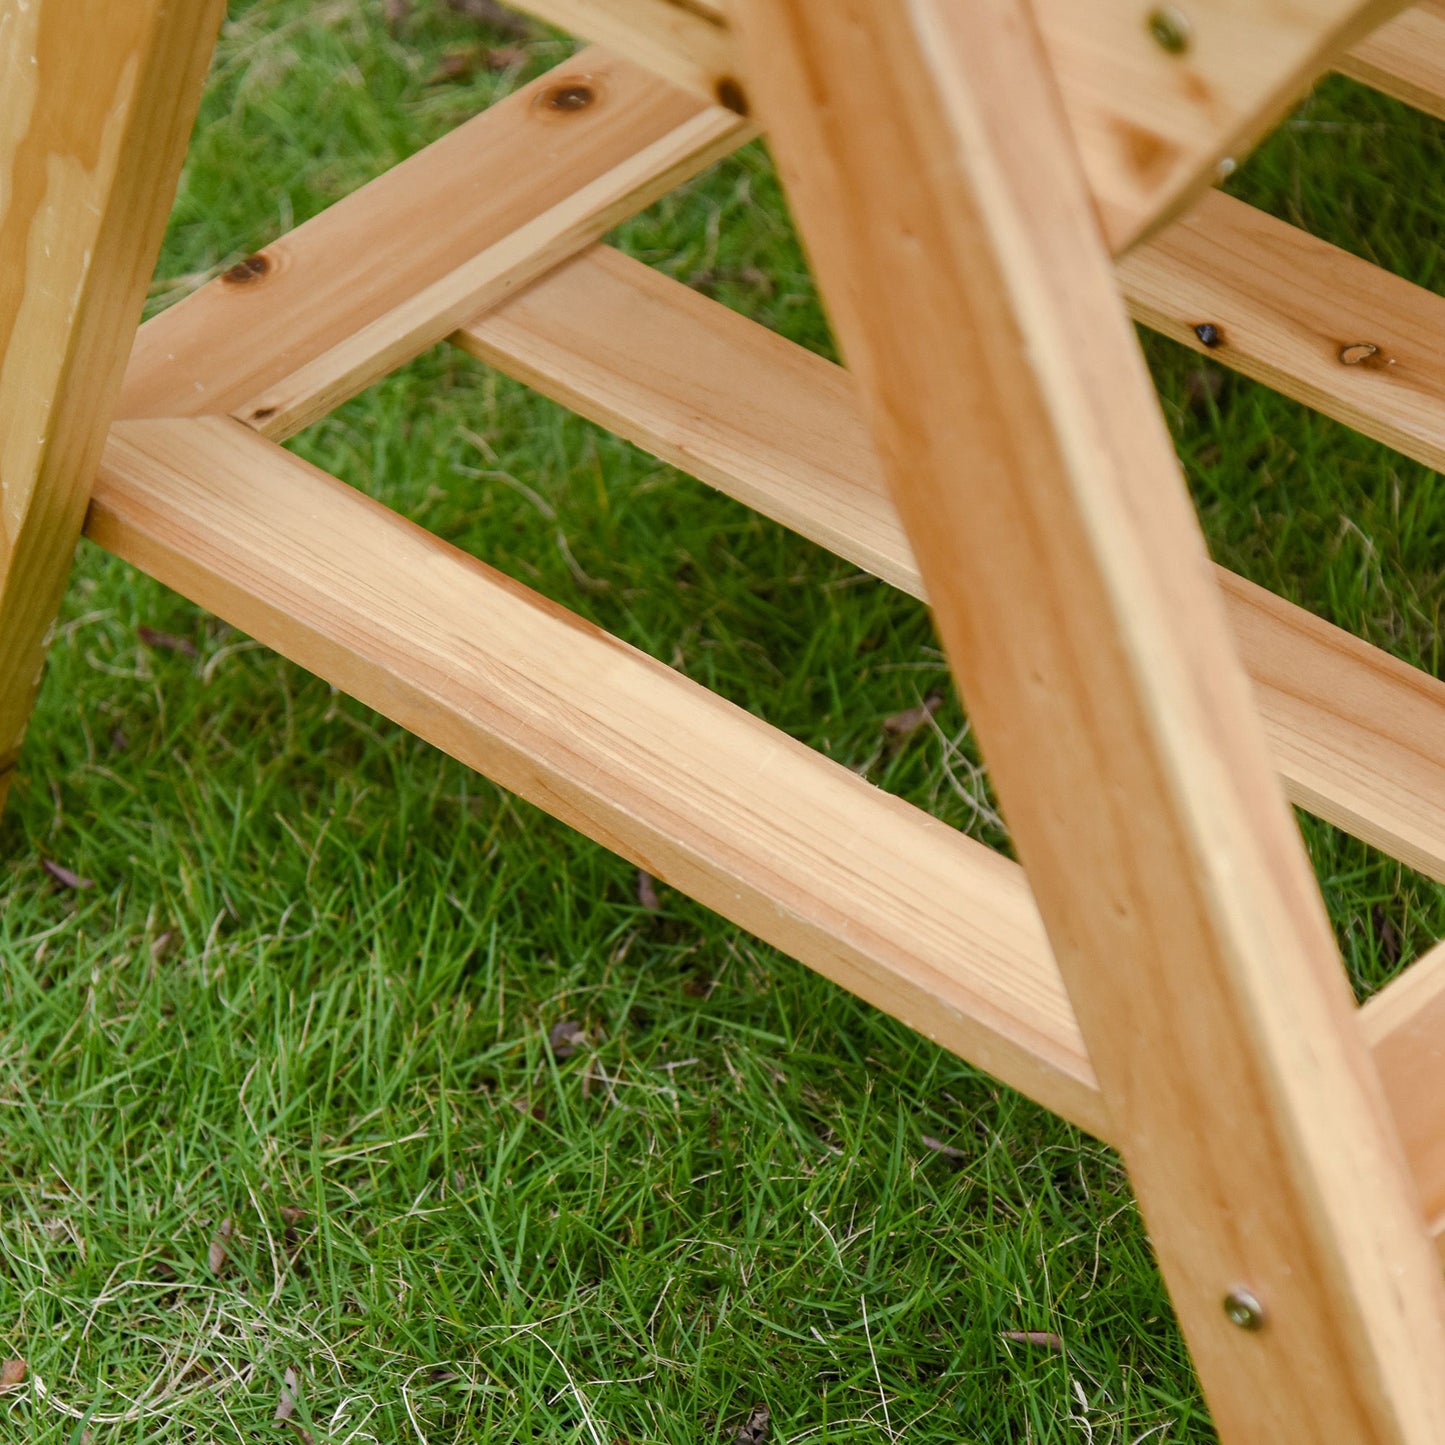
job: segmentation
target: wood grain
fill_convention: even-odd
[[[606,247],[594,247],[463,328],[454,339],[472,354],[903,589],[924,597],[917,563],[890,498],[852,379],[845,371],[645,265]],[[1216,571],[1243,661],[1250,672],[1273,754],[1292,801],[1445,882],[1445,685],[1221,568]],[[1241,328],[1236,350],[1253,344]]]
[[[476,310],[548,268],[751,136],[749,124],[721,105],[710,105],[626,62],[591,49],[525,87],[202,288],[147,324],[138,336],[121,400],[121,415],[133,417],[230,413],[274,437],[290,435],[445,336]]]
[[[121,422],[114,430],[99,473],[87,529],[92,539],[611,847],[1103,1139],[1112,1136],[1108,1114],[1021,868],[792,742],[759,720],[539,598],[232,421]],[[1445,1154],[1434,1137],[1440,1054],[1431,989],[1416,991],[1445,955],[1387,988],[1365,1011],[1377,1057],[1439,1245],[1445,1250]],[[713,795],[717,779],[727,779],[725,807]]]
[[[1445,299],[1224,194],[1211,193],[1187,216],[1121,261],[1118,274],[1133,315],[1143,323],[1434,468],[1445,468],[1445,357],[1438,338],[1445,333]],[[1207,347],[1195,329],[1206,321],[1215,327],[1216,339]]]
[[[182,5],[146,0],[116,6],[107,0],[32,0],[0,9],[0,807],[15,763],[43,668],[45,638],[60,602],[97,462],[198,103],[200,86],[223,7],[218,0]]]
[[[1221,161],[1238,159],[1353,42],[1364,39],[1360,59],[1341,63],[1350,74],[1368,68],[1384,89],[1410,85],[1418,94],[1431,63],[1418,42],[1439,39],[1433,27],[1416,24],[1398,31],[1388,24],[1403,0],[1266,0],[1245,6],[1233,0],[1199,0],[1151,7],[1132,0],[1034,0],[1033,8],[1109,244],[1117,254],[1125,251],[1170,218],[1217,179]],[[648,64],[672,80],[714,100],[723,81],[745,97],[745,70],[722,6],[687,0],[518,0],[518,7]],[[1149,20],[1156,11],[1184,17],[1184,50],[1170,54],[1153,38]],[[1387,27],[1372,47],[1367,37],[1384,22]],[[1438,0],[1427,0],[1419,9],[1427,16]]]
[[[1114,278],[1067,128],[1027,14],[1010,0],[913,0],[879,8],[862,0],[739,0],[736,10],[751,86],[845,353],[861,385],[878,450],[1080,1023],[1120,1145],[1223,1441],[1423,1442],[1445,1438],[1445,1295],[1378,1078],[1364,1047],[1324,908],[1270,762],[1191,506]],[[1265,1329],[1246,1333],[1228,1322],[1221,1303],[1242,1287],[1264,1302]]]
[[[1380,1076],[1390,1098],[1397,1123],[1438,1246],[1445,1254],[1445,945],[1436,945],[1366,1003],[1361,1012],[1364,1034],[1374,1050]]]
[[[1436,117],[1445,118],[1445,4],[1440,0],[1419,0],[1410,8],[1363,39],[1342,57],[1336,67],[1343,73]]]
[[[1108,1124],[1029,894],[1018,867],[475,560],[228,418],[119,422],[106,452],[87,525],[89,537],[465,762],[1089,1130],[1107,1136]]]

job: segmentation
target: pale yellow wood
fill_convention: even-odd
[[[1416,4],[1360,42],[1337,63],[1341,72],[1437,117],[1445,118],[1445,4],[1440,0],[1417,0]]]
[[[777,733],[762,722],[521,588],[232,421],[188,420],[118,423],[99,472],[87,531],[100,543],[650,870],[1106,1140],[1111,1132],[1106,1109],[1021,869]],[[1418,1055],[1434,1030],[1375,1025],[1376,1053],[1400,1127],[1423,1144],[1411,1161],[1445,1247],[1445,1160],[1428,1134]],[[1366,1011],[1374,1025],[1383,1002],[1403,999],[1389,990]]]
[[[454,338],[464,349],[920,598],[923,586],[846,371],[611,248],[595,247],[467,325]],[[1445,882],[1445,685],[1221,568],[1217,570],[1242,658],[1252,675],[1275,761],[1293,801]]]
[[[1016,866],[461,552],[228,418],[117,423],[97,480],[86,533],[95,540],[446,750],[1091,1131],[1108,1135],[1107,1120],[1026,886]]]
[[[688,0],[534,0],[526,0],[518,6],[558,27],[623,54],[663,76],[710,99],[717,99],[720,91],[733,100],[738,90],[736,47],[720,8]]]
[[[1389,1093],[1401,1137],[1407,1150],[1418,1187],[1441,1250],[1445,1254],[1445,945],[1437,945],[1366,1003],[1362,1011],[1363,1030],[1374,1051],[1383,1084]]]
[[[1445,466],[1445,299],[1222,193],[1208,195],[1190,214],[1121,261],[1118,274],[1136,319],[1438,470]],[[1217,343],[1206,348],[1194,329],[1205,322],[1215,326]]]
[[[121,415],[132,417],[230,413],[274,438],[292,434],[449,333],[471,313],[540,273],[748,138],[752,129],[726,106],[710,105],[623,60],[592,49],[550,72],[202,288],[141,329],[121,397]]]
[[[1219,177],[1221,160],[1239,158],[1345,49],[1401,9],[1400,0],[1366,3],[1355,0],[1189,0],[1151,5],[1132,0],[1031,0],[1109,244],[1116,253],[1125,250]],[[1150,15],[1179,18],[1188,39],[1182,53],[1168,54],[1151,34]]]
[[[1222,162],[1237,160],[1352,43],[1388,21],[1404,0],[1162,0],[1157,6],[1133,0],[1033,0],[1033,7],[1109,245],[1123,253],[1219,177]],[[722,5],[685,0],[517,0],[518,8],[630,55],[709,99],[718,97],[720,83],[734,103],[747,104],[744,69]],[[1175,54],[1160,45],[1150,21],[1155,15],[1183,22],[1184,48]],[[1404,75],[1420,65],[1404,60],[1397,42],[1382,63]]]
[[[1437,1442],[1445,1436],[1445,1295],[1380,1084],[1363,1045],[1323,906],[1270,762],[1197,527],[1028,16],[1011,1],[740,0],[736,8],[751,87],[839,335],[868,407],[880,454],[1109,1106],[1109,1115],[1224,1442]],[[1224,1298],[1242,1287],[1263,1302],[1265,1328],[1246,1333],[1227,1321]],[[839,96],[868,96],[867,109],[839,104]]]
[[[32,0],[0,5],[0,807],[19,751],[43,665],[45,637],[60,602],[96,464],[121,377],[128,335],[136,324],[172,197],[222,7],[216,0],[182,6],[149,0],[117,5],[105,0]]]

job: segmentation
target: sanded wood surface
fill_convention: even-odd
[[[1400,8],[1402,0],[1292,0],[1202,0],[1149,7],[1130,0],[1034,0],[1033,7],[1106,235],[1114,251],[1123,253],[1217,179],[1221,161],[1239,158],[1333,62],[1354,75],[1368,69],[1372,83],[1419,103],[1432,64],[1411,49],[1437,36],[1428,22],[1437,0],[1418,6],[1427,23],[1398,21],[1371,46],[1368,37]],[[516,0],[516,7],[634,58],[711,99],[724,92],[746,101],[745,72],[724,6],[706,0]],[[1181,21],[1182,49],[1167,50],[1154,35],[1152,16]],[[1342,61],[1351,43],[1363,39],[1370,48]]]
[[[564,612],[231,421],[121,422],[101,465],[87,529],[92,539],[628,857],[1106,1140],[1112,1126],[1021,868],[776,733],[768,725]],[[1437,1236],[1445,1235],[1445,1158],[1429,1127],[1440,1055],[1435,1025],[1401,1028],[1403,995],[1388,990],[1366,1009],[1392,1108],[1413,1147],[1410,1158]],[[727,779],[725,807],[713,795],[717,779]],[[1414,988],[1422,970],[1390,988]],[[1403,1013],[1420,1013],[1418,992]],[[1374,1022],[1388,998],[1392,1016]],[[334,519],[319,534],[315,516]]]
[[[1437,117],[1445,118],[1445,4],[1440,0],[1418,0],[1415,5],[1368,36],[1343,56],[1336,67],[1343,73]]]
[[[1194,517],[1028,15],[1012,0],[912,0],[881,8],[860,0],[738,0],[749,79],[845,353],[859,381],[883,464],[1099,1078],[1112,1122],[1223,1441],[1418,1442],[1445,1439],[1445,1292],[1301,841],[1276,780]],[[1262,1301],[1264,1329],[1248,1333],[1228,1322],[1222,1303],[1241,1287]],[[836,105],[838,93],[869,96],[867,110]]]
[[[1366,1003],[1361,1014],[1366,1039],[1371,1044],[1424,1205],[1437,1239],[1445,1253],[1445,945],[1436,945]]]
[[[230,413],[275,437],[290,435],[446,335],[477,309],[545,270],[750,137],[749,125],[725,106],[706,103],[630,63],[590,49],[512,95],[219,277],[147,324],[137,339],[119,409],[127,417]]]
[[[596,246],[469,324],[454,338],[469,352],[916,596],[925,595],[916,562],[887,490],[852,380],[842,369],[612,248]],[[1445,882],[1445,685],[1221,568],[1217,570],[1237,643],[1253,679],[1274,757],[1293,801]]]
[[[1224,194],[1211,193],[1190,214],[1121,261],[1118,273],[1134,316],[1143,323],[1439,470],[1445,466],[1445,299]],[[1215,329],[1207,347],[1195,329],[1206,322]]]
[[[534,0],[526,0],[517,6],[569,32],[606,47],[707,98],[715,100],[720,92],[733,98],[739,91],[736,46],[720,7],[693,0]]]
[[[222,7],[216,0],[184,5],[145,0],[119,5],[100,0],[34,0],[0,9],[0,807],[17,757],[43,665],[44,640],[60,602],[96,465],[175,186]]]
[[[1150,7],[1131,0],[1032,0],[1035,14],[1109,244],[1116,253],[1127,249],[1218,178],[1220,161],[1242,156],[1341,54],[1401,8],[1400,0],[1366,3],[1355,0],[1266,0],[1241,5],[1235,0],[1196,0]],[[1177,21],[1185,43],[1177,53],[1164,49],[1152,33],[1151,16]]]
[[[1016,866],[447,544],[228,418],[119,422],[100,471],[86,531],[93,539],[442,748],[1093,1132],[1108,1135],[1108,1124],[1026,886]]]

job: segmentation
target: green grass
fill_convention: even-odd
[[[1196,1445],[1214,1438],[1117,1160],[1040,1110],[665,888],[658,914],[641,907],[632,869],[88,545],[83,546],[0,844],[0,1355],[27,1359],[31,1382],[0,1397],[0,1440],[166,1442],[280,1439],[273,1417],[287,1369],[299,1376],[298,1422],[319,1441],[725,1442],[765,1403],[775,1440]],[[891,789],[1002,847],[958,704],[894,757],[881,750],[883,720],[946,681],[929,622],[918,605],[457,354],[426,355],[296,440],[298,451]],[[525,65],[458,84],[434,80],[442,56],[479,39],[475,24],[425,2],[396,37],[358,0],[255,0],[229,21],[154,288],[152,310],[324,206],[568,51],[540,38]],[[1216,557],[1431,671],[1438,670],[1445,505],[1433,474],[1163,342],[1145,342]],[[1235,179],[1247,198],[1426,283],[1437,284],[1445,188],[1439,127],[1343,82],[1329,82]],[[764,152],[752,147],[622,229],[628,249],[817,350],[831,346]],[[1309,820],[1305,831],[1356,986],[1365,993],[1445,930],[1440,889]],[[559,1060],[546,1041],[561,1022],[586,1030],[581,1048]],[[1063,1351],[1009,1341],[1006,1331],[1057,1331]],[[146,644],[141,627],[187,638],[196,654]],[[56,884],[42,858],[94,881],[79,892]],[[209,1258],[228,1219],[223,1266]]]

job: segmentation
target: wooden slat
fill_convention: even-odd
[[[1017,1],[739,0],[735,10],[751,86],[838,334],[865,400],[881,459],[1073,1004],[1176,1308],[1224,1441],[1434,1443],[1445,1437],[1445,1293],[1313,877],[1269,759],[1185,487],[1115,282],[1043,55]],[[1222,1302],[1242,1288],[1262,1302],[1264,1328],[1243,1332],[1227,1319]],[[868,107],[839,107],[837,96],[868,96]]]
[[[1439,470],[1445,466],[1445,299],[1228,196],[1213,192],[1189,215],[1120,262],[1119,275],[1135,319]],[[1215,326],[1214,345],[1205,346],[1195,328],[1205,322]]]
[[[1343,73],[1437,117],[1445,118],[1445,0],[1417,0],[1417,4],[1361,41],[1340,60],[1337,68]]]
[[[87,531],[95,540],[682,889],[1103,1138],[1111,1134],[1107,1114],[1021,868],[875,789],[677,674],[611,639],[235,424],[214,421],[124,422],[115,429],[97,483]],[[1413,1147],[1411,1162],[1445,1250],[1445,1158],[1427,1129],[1441,1028],[1398,1028],[1379,1009],[1404,998],[1387,990],[1365,1010],[1393,1109]],[[722,806],[709,784],[728,779]],[[570,780],[587,769],[587,788]]]
[[[474,355],[916,596],[924,596],[917,565],[887,492],[850,376],[841,369],[611,248],[595,247],[469,324],[454,339]],[[1243,659],[1251,672],[1274,756],[1293,801],[1445,882],[1445,685],[1221,568],[1217,572]]]
[[[1116,254],[1125,251],[1214,181],[1221,160],[1238,158],[1349,45],[1389,19],[1402,0],[1273,0],[1243,5],[1234,0],[1200,0],[1151,7],[1132,0],[1034,0],[1034,9],[1106,235]],[[514,0],[518,8],[631,56],[711,99],[723,92],[745,101],[744,69],[722,6],[690,0]],[[1149,19],[1154,12],[1183,16],[1188,43],[1182,53],[1170,54],[1152,36]]]
[[[1025,884],[1016,866],[464,554],[228,418],[120,422],[112,432],[87,524],[88,536],[412,730],[1096,1134],[1110,1130]]]
[[[706,98],[715,100],[720,92],[733,98],[737,84],[736,46],[720,8],[695,0],[541,0],[518,6],[563,29],[626,56]]]
[[[1362,4],[1352,0],[1267,0],[1242,6],[1233,0],[1195,0],[1150,6],[1124,0],[1080,4],[1077,0],[1033,0],[1033,6],[1111,250],[1121,254],[1217,179],[1220,160],[1241,157],[1350,45],[1393,16],[1401,0]],[[1149,15],[1177,15],[1187,24],[1188,46],[1181,54],[1167,54],[1150,35]]]
[[[215,0],[183,5],[151,0],[34,0],[0,9],[0,807],[3,803],[43,667],[44,640],[60,602],[95,467],[119,386],[128,340],[139,316],[223,7]]]
[[[592,49],[559,67],[375,180],[151,321],[137,339],[121,402],[121,416],[134,417],[231,413],[274,438],[292,434],[447,334],[480,307],[545,270],[750,137],[749,125],[724,106],[707,104],[629,63]]]
[[[1371,1044],[1427,1214],[1431,1220],[1439,1248],[1445,1254],[1445,945],[1437,945],[1367,1002],[1361,1012],[1366,1039]]]

